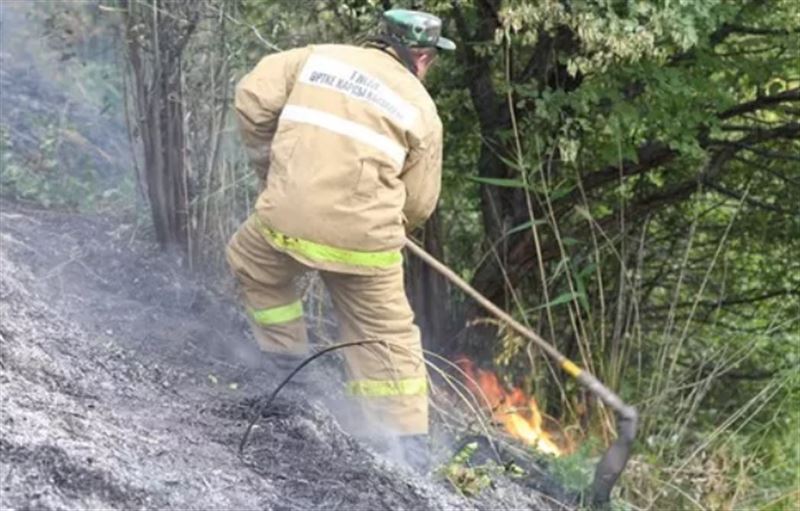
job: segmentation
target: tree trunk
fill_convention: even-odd
[[[408,257],[406,267],[406,287],[416,318],[416,322],[421,330],[425,348],[437,352],[442,352],[446,346],[446,341],[450,336],[453,330],[453,315],[450,305],[449,286],[446,280],[422,261],[414,257]],[[415,238],[421,240],[423,248],[440,261],[444,261],[444,248],[441,233],[441,228],[438,212],[434,213]]]
[[[128,126],[141,137],[144,156],[143,187],[147,195],[157,241],[162,249],[174,249],[184,254],[188,249],[189,238],[188,191],[188,171],[185,161],[184,111],[182,93],[182,54],[185,44],[195,25],[196,10],[177,11],[186,4],[154,0],[152,8],[120,0],[120,5],[125,12],[126,30],[126,46],[134,87],[135,126]],[[175,12],[165,15],[164,10],[172,7]]]

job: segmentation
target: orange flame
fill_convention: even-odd
[[[468,376],[467,385],[477,396],[484,395],[492,412],[492,418],[502,424],[509,434],[542,452],[557,456],[563,453],[562,449],[555,443],[553,435],[544,430],[542,416],[535,399],[527,396],[522,390],[516,387],[509,392],[504,387],[494,373],[481,369],[475,369],[473,361],[463,358],[458,361],[458,365]]]

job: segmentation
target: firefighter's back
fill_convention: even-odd
[[[402,211],[407,192],[400,178],[408,151],[440,123],[431,98],[417,78],[392,56],[379,49],[339,45],[322,45],[295,50],[294,58],[286,62],[284,71],[287,82],[287,100],[281,112],[276,133],[273,140],[266,188],[260,196],[256,208],[259,217],[273,232],[324,246],[367,252],[396,250],[404,244]]]

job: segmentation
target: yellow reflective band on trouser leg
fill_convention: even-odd
[[[274,230],[264,224],[258,217],[254,215],[256,224],[264,236],[283,249],[313,261],[337,263],[354,266],[378,268],[387,268],[402,264],[402,255],[399,250],[368,252],[342,249],[317,243],[310,241],[285,235]]]
[[[277,307],[260,309],[251,309],[250,314],[254,321],[261,326],[267,326],[285,323],[301,318],[303,315],[302,302],[299,300],[286,305]]]
[[[421,396],[427,394],[427,380],[424,376],[417,378],[412,378],[396,380],[356,380],[348,382],[347,387],[347,391],[351,396],[360,397],[380,397],[403,396]]]

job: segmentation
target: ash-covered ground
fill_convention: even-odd
[[[250,340],[233,299],[205,288],[149,242],[137,240],[132,226],[117,224],[113,219],[31,209],[3,201],[0,218],[0,507],[18,509],[178,508],[183,509],[563,509],[560,505],[511,480],[500,480],[471,500],[456,493],[445,481],[419,475],[377,454],[342,430],[319,391],[290,390],[280,395],[274,414],[259,421],[243,460],[237,452],[252,400],[275,387],[268,364]],[[317,367],[316,376],[328,382],[338,377],[335,364],[326,361]]]

